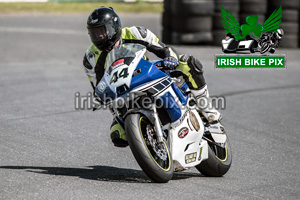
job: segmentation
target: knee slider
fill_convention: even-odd
[[[198,73],[203,74],[203,67],[201,63],[198,59],[193,57],[194,56],[190,56],[187,61],[188,66],[192,69],[196,71]]]
[[[187,62],[190,56],[188,54],[184,54],[180,57],[180,61],[183,62]]]

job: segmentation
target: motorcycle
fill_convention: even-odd
[[[265,52],[275,53],[275,48],[279,46],[280,40],[276,41],[278,40],[272,39],[271,35],[265,35],[261,37],[258,42],[258,47],[257,51],[258,51],[262,54],[267,53]]]
[[[202,115],[198,112],[195,99],[191,93],[187,85],[180,76],[176,76],[176,70],[167,71],[163,69],[163,62],[158,60],[148,61],[144,56],[146,51],[146,47],[140,44],[126,43],[112,49],[107,56],[105,73],[95,89],[97,96],[101,99],[102,105],[106,105],[119,123],[125,130],[127,139],[131,150],[136,160],[141,168],[148,177],[156,182],[164,183],[169,181],[172,177],[174,171],[182,171],[195,166],[201,174],[208,176],[213,176],[217,177],[222,176],[229,170],[232,159],[229,141],[223,125],[219,123],[210,125]]]
[[[265,52],[275,53],[275,49],[273,44],[271,43],[273,42],[268,43],[266,42],[264,43],[263,43],[260,45],[259,46],[260,51],[258,51],[262,54],[267,53]]]

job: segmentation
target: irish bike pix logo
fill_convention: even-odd
[[[222,7],[221,10],[221,17],[223,26],[225,30],[224,35],[225,37],[222,41],[222,51],[226,54],[219,54],[215,55],[215,64],[216,68],[286,68],[286,56],[283,54],[274,54],[276,50],[280,45],[281,40],[284,35],[284,30],[280,26],[282,15],[282,7],[277,8],[267,19],[263,24],[258,24],[258,15],[251,16],[247,16],[245,20],[247,24],[240,24],[230,12]]]

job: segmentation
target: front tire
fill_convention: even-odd
[[[263,43],[263,45],[261,47],[260,53],[262,54],[266,53],[269,49],[269,44],[267,43]]]
[[[145,116],[138,114],[131,114],[126,117],[125,122],[125,126],[126,136],[130,147],[133,154],[139,165],[147,176],[156,182],[164,183],[169,181],[172,178],[174,169],[173,165],[173,161],[170,154],[168,146],[165,141],[162,145],[157,143],[153,125]]]
[[[231,165],[232,159],[232,157],[231,150],[228,138],[227,139],[225,143],[225,148],[222,148],[213,144],[209,144],[208,151],[208,159],[203,161],[198,165],[196,167],[200,173],[206,176],[213,177],[220,177],[227,173]]]

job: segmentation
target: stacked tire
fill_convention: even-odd
[[[171,5],[172,5],[171,1],[173,0],[164,0],[164,11],[162,17],[162,24],[163,28],[162,33],[162,41],[167,44],[171,44],[172,42],[172,27],[173,15],[171,9]]]
[[[268,9],[268,0],[241,0],[240,5],[241,6],[240,13],[240,21],[239,21],[241,25],[243,24],[247,24],[246,19],[249,16],[258,16],[258,19],[257,24],[262,24],[264,23],[266,18],[265,17],[267,13]]]
[[[246,17],[257,15],[258,19],[257,24],[264,24],[265,20],[271,15],[276,8],[282,7],[282,21],[280,26],[284,31],[284,35],[280,47],[295,48],[300,47],[300,33],[299,29],[300,17],[300,0],[164,0],[164,10],[162,20],[163,29],[162,38],[164,43],[171,44],[211,44],[219,46],[221,45],[221,41],[225,38],[226,34],[222,24],[221,11],[221,7],[223,7],[227,10],[239,21],[240,25],[247,24]]]
[[[164,0],[163,26],[163,43],[180,44],[199,44],[208,43],[212,41],[212,18],[214,11],[214,1],[212,0]]]
[[[240,2],[240,0],[215,0],[215,11],[213,17],[213,40],[212,44],[217,46],[221,46],[221,41],[226,37],[226,33],[223,27],[221,13],[221,7],[222,7],[226,10],[227,10],[233,15],[235,19],[239,20]]]
[[[280,47],[293,48],[297,48],[299,43],[299,8],[300,0],[284,0],[286,1],[278,0],[269,0],[269,9],[268,14],[271,15],[271,14],[275,9],[280,7],[281,5],[282,7],[282,21],[280,25],[280,26],[284,31],[284,35],[280,44]]]

